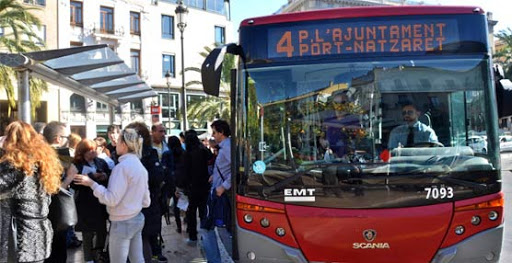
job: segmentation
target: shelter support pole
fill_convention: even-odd
[[[23,70],[17,71],[18,83],[18,106],[17,104],[18,112],[18,119],[27,123],[32,124],[31,115],[31,103],[30,99],[29,76],[29,70],[25,69]]]
[[[109,116],[110,124],[114,124],[115,120],[115,109],[113,105],[110,105],[108,106],[109,110]]]

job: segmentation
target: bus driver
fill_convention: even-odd
[[[405,124],[396,127],[391,131],[389,140],[388,145],[388,149],[393,149],[399,147],[412,147],[416,144],[421,143],[438,143],[438,139],[436,134],[434,130],[428,126],[422,123],[418,119],[420,113],[415,106],[411,104],[406,104],[402,109],[402,114]]]

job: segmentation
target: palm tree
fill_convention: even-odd
[[[27,7],[19,3],[19,0],[0,0],[0,28],[4,28],[4,34],[0,36],[0,49],[12,53],[17,53],[41,50],[41,46],[35,43],[43,43],[43,40],[33,31],[33,26],[41,27],[41,21],[29,11],[39,9],[35,7]],[[12,109],[16,107],[16,103],[14,95],[14,89],[13,80],[16,76],[15,71],[11,68],[0,65],[0,88],[5,89],[8,101],[8,117],[12,114]],[[40,107],[40,98],[43,92],[48,90],[46,82],[38,79],[30,78],[30,88],[32,108],[31,112],[33,119],[35,116],[36,108]]]
[[[187,113],[190,120],[195,120],[200,123],[204,123],[215,119],[219,119],[230,120],[230,114],[231,104],[229,98],[228,99],[220,97],[209,96],[203,100],[197,102],[192,104],[188,109]]]
[[[500,50],[493,56],[497,59],[497,63],[501,64],[505,72],[505,76],[508,78],[512,78],[512,29],[510,28],[505,29],[507,30],[501,30],[496,36],[499,40],[503,42],[504,46],[505,47]]]
[[[227,120],[230,120],[231,101],[229,97],[216,97],[208,95],[205,99],[193,103],[188,107],[187,114],[190,120],[195,120],[202,123],[219,118]],[[235,57],[231,54],[226,54],[224,58],[220,87],[221,91],[229,93],[231,76],[231,70],[235,64]],[[212,48],[205,46],[204,51],[200,52],[200,56],[206,57],[212,50]],[[186,72],[194,72],[201,73],[201,69],[194,67],[189,67],[184,70]],[[202,82],[198,81],[191,81],[186,83],[186,87],[193,85],[202,85]]]

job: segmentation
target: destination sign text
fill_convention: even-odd
[[[382,53],[425,52],[437,50],[442,51],[445,45],[458,40],[458,31],[456,21],[447,19],[435,21],[392,21],[328,24],[323,24],[269,29],[268,54],[270,58],[281,57],[297,57],[327,55],[370,53]]]

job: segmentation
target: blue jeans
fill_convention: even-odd
[[[222,261],[218,245],[217,236],[215,232],[215,228],[211,230],[202,229],[203,234],[202,235],[202,242],[203,248],[205,252],[208,263],[221,263]],[[231,234],[224,228],[216,227],[220,237],[222,240],[228,253],[231,253]]]
[[[143,214],[139,213],[138,215],[130,219],[123,221],[112,221],[109,236],[109,255],[111,263],[126,263],[128,257],[131,263],[144,263],[142,239],[141,233],[143,228],[145,219]]]

